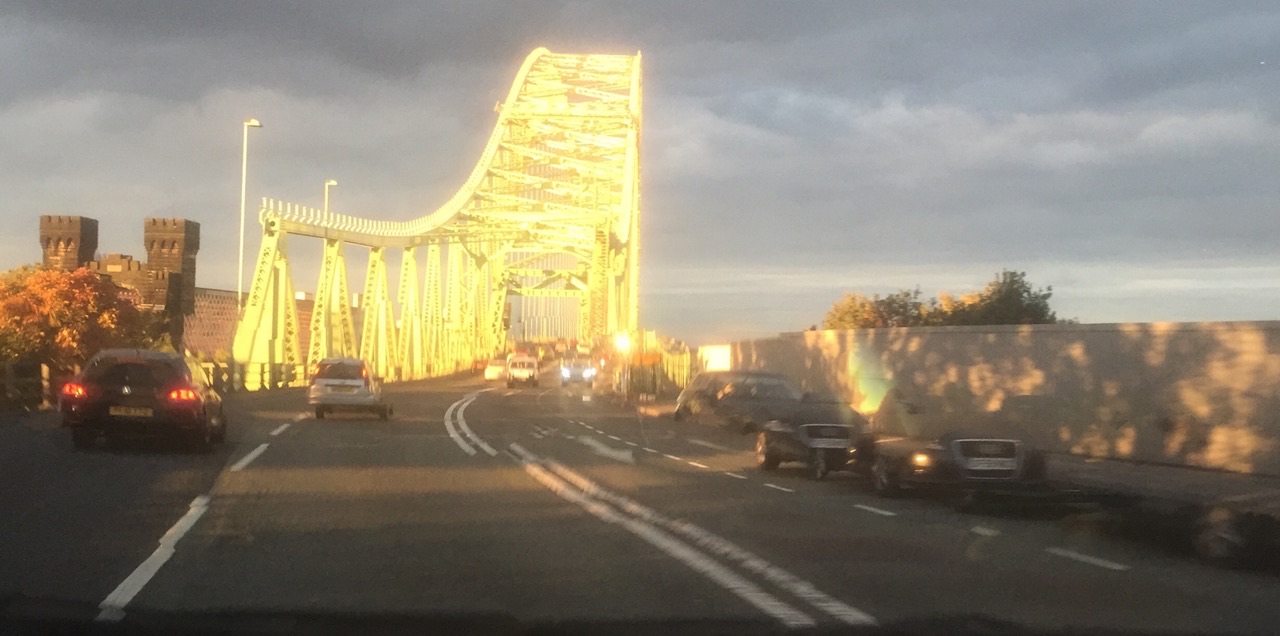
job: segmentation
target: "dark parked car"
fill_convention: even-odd
[[[869,474],[874,491],[883,496],[894,496],[905,488],[935,491],[946,494],[971,495],[978,493],[1029,496],[1049,495],[1046,483],[1046,466],[1044,454],[1029,443],[1018,427],[996,417],[969,416],[959,421],[943,416],[930,416],[921,406],[891,398],[872,420],[872,431],[856,443],[856,463]]]
[[[756,457],[761,470],[774,470],[781,462],[806,462],[811,477],[823,480],[831,470],[847,468],[854,440],[862,434],[865,427],[863,418],[846,404],[802,392],[780,373],[751,372],[714,372],[702,374],[692,380],[677,402],[676,418],[701,424],[724,427],[736,432],[756,435]]]
[[[63,419],[63,426],[70,428],[75,448],[89,448],[101,435],[112,441],[127,439],[157,437],[182,439],[203,452],[225,439],[226,423],[219,394],[212,388],[200,364],[175,353],[132,349],[111,349],[101,351],[87,362],[83,372],[62,387],[59,406]]]

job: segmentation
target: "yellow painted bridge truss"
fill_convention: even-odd
[[[558,324],[570,325],[579,341],[637,329],[639,230],[639,142],[641,130],[641,59],[639,55],[561,55],[538,48],[526,58],[505,101],[499,106],[496,126],[473,172],[455,195],[431,214],[409,221],[385,221],[338,214],[264,198],[259,214],[264,239],[235,337],[232,357],[247,369],[246,386],[255,389],[265,375],[283,369],[284,381],[301,379],[306,369],[327,356],[359,356],[370,363],[378,376],[410,380],[451,373],[502,350],[507,341],[509,305],[513,297],[562,299],[545,305],[573,314]],[[286,247],[289,235],[323,240],[323,257],[309,325],[300,325]],[[355,320],[347,278],[347,256],[352,246],[369,250],[359,321]],[[398,292],[393,305],[387,263],[389,250],[402,250]],[[302,328],[310,329],[308,351],[300,350]]]

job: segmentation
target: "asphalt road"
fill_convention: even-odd
[[[211,455],[187,454],[164,446],[76,452],[50,415],[0,421],[0,591],[81,603],[102,621],[150,611],[510,615],[523,622],[585,621],[636,622],[713,620],[767,626],[853,625],[950,614],[980,614],[1033,627],[1073,626],[1189,632],[1274,633],[1280,622],[1280,581],[1272,575],[1223,570],[1102,535],[1086,511],[1002,511],[965,515],[929,499],[878,499],[852,475],[837,473],[825,482],[808,481],[797,464],[766,474],[754,468],[749,439],[660,419],[643,419],[600,398],[556,387],[514,389],[470,378],[401,384],[386,388],[398,414],[388,423],[357,415],[309,418],[300,390],[230,396],[229,443]]]

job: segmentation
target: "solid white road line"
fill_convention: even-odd
[[[1001,532],[996,529],[983,526],[973,526],[970,531],[981,536],[988,537],[993,537],[1000,536]]]
[[[738,479],[746,480],[748,477],[744,475],[728,471],[724,471],[723,474]]]
[[[453,416],[454,412],[457,408],[466,399],[462,399],[452,404],[448,409],[444,417],[444,423],[449,435],[453,440],[463,451],[469,455],[474,456],[477,451],[468,444],[456,430],[453,420]]]
[[[692,461],[687,461],[686,463],[692,466],[699,468],[705,469],[710,468],[706,465],[698,462]]]
[[[879,515],[888,517],[897,516],[897,513],[879,508],[861,504],[855,504],[854,507],[859,509]]]
[[[159,547],[105,598],[99,605],[101,611],[96,618],[97,621],[120,621],[124,616],[123,609],[143,588],[175,552],[176,543],[189,531],[208,508],[209,497],[201,494],[192,501],[187,512],[161,537]]]
[[[1061,548],[1051,547],[1043,549],[1045,552],[1087,564],[1115,571],[1127,571],[1131,566],[1084,554],[1069,549]]]
[[[459,427],[469,440],[481,449],[491,456],[496,456],[498,452],[474,433],[467,424],[464,415],[466,408],[475,401],[476,398],[472,398],[462,404],[456,413],[456,419]]]
[[[291,423],[284,423],[269,433],[272,436],[277,436],[282,433],[290,427]]]
[[[788,627],[811,627],[817,625],[813,619],[705,554],[643,519],[621,513],[607,504],[573,488],[569,483],[553,474],[534,461],[527,461],[522,464],[529,475],[560,497],[576,504],[592,515],[608,523],[620,526],[709,579]]]
[[[760,576],[774,585],[810,603],[815,607],[848,624],[876,624],[874,617],[825,594],[809,583],[723,538],[684,520],[672,520],[637,502],[603,489],[585,477],[549,459],[544,462],[554,473],[579,489],[586,495],[615,505],[622,511],[693,542],[694,546],[735,563],[747,571]]]
[[[726,451],[730,451],[733,449],[711,442],[694,438],[688,438],[689,443],[717,450]]]
[[[268,443],[262,443],[257,447],[231,466],[229,470],[233,472],[242,470],[263,453],[269,445]]]
[[[775,489],[781,491],[791,493],[796,492],[792,489],[780,486],[775,484],[769,483],[765,483],[764,486]]]

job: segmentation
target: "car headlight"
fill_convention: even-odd
[[[911,461],[913,466],[917,468],[928,468],[932,466],[933,462],[933,458],[929,453],[923,452],[918,452],[913,454]]]
[[[571,373],[569,369],[562,369],[561,372],[562,377],[566,378],[570,377]]]
[[[592,377],[596,374],[596,369],[592,368],[588,368],[583,371],[583,376],[587,378]]]

